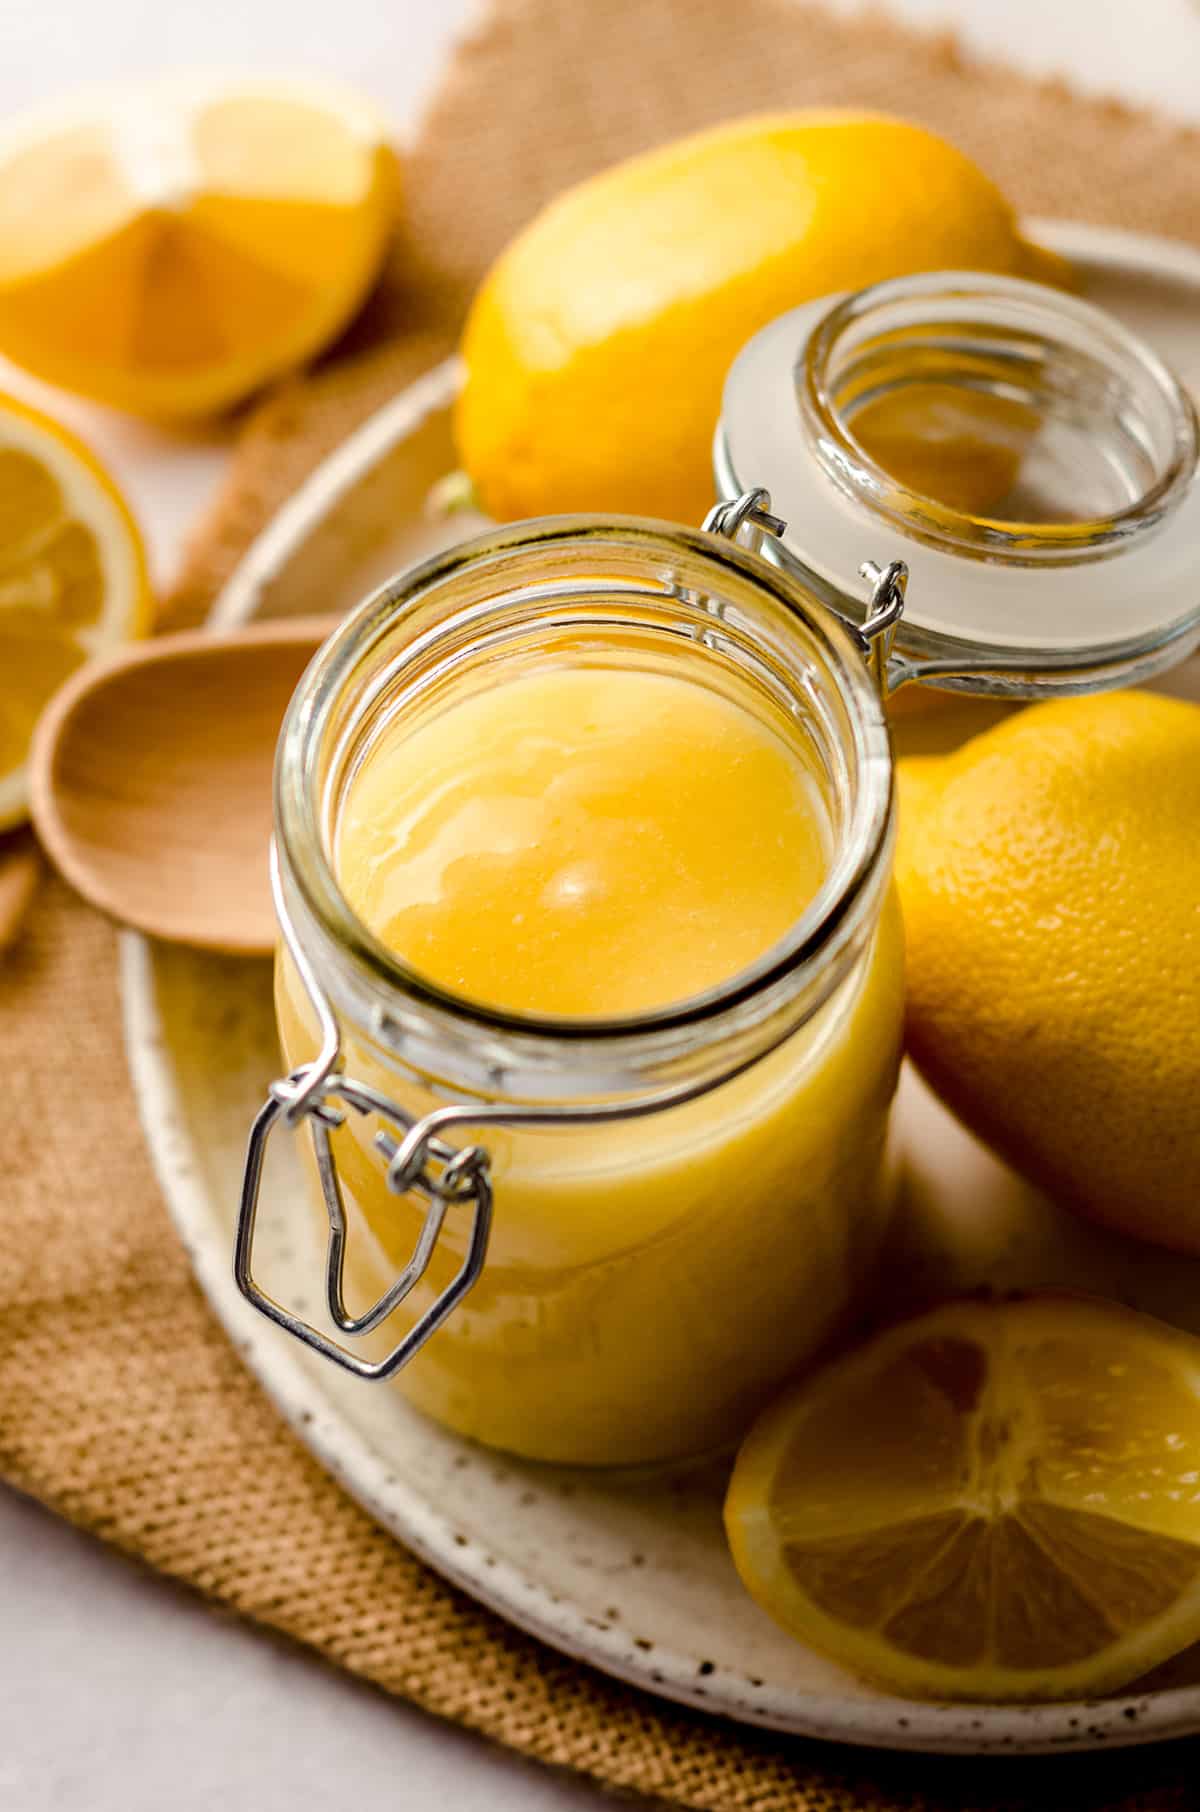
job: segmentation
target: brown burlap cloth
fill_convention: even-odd
[[[1166,1809],[1200,1804],[1200,1754],[1188,1746],[1089,1757],[992,1763],[874,1755],[735,1729],[642,1697],[538,1646],[445,1585],[372,1524],[284,1428],[210,1317],[162,1206],[136,1123],[122,1048],[112,930],[55,884],[43,888],[23,939],[0,966],[0,1072],[5,1079],[0,1286],[0,1469],[16,1485],[122,1549],[389,1690],[546,1762],[685,1808],[1053,1808]],[[408,157],[407,226],[387,278],[363,321],[317,374],[290,385],[249,419],[224,497],[194,546],[170,608],[177,620],[201,613],[257,528],[315,460],[371,409],[447,348],[477,275],[516,227],[561,186],[643,145],[740,111],[805,103],[852,103],[904,112],[948,133],[996,177],[1022,209],[1156,230],[1200,242],[1200,135],[961,61],[952,49],[871,19],[853,26],[779,0],[499,0],[455,57]]]

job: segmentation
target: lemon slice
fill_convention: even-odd
[[[14,122],[0,140],[0,352],[45,379],[134,412],[158,416],[199,415],[225,407],[314,353],[348,322],[379,268],[395,213],[395,161],[378,118],[365,102],[322,87],[262,83],[226,88],[176,82],[103,93],[68,113],[36,114]]]
[[[152,616],[145,554],[140,534],[116,486],[86,447],[55,422],[8,396],[0,395],[0,830],[22,820],[27,812],[25,763],[35,723],[49,697],[89,656],[147,632]]]
[[[726,1505],[726,1526],[739,1573],[752,1595],[789,1631],[847,1666],[901,1693],[973,1700],[1035,1700],[1090,1695],[1122,1686],[1200,1637],[1200,1342],[1113,1304],[1045,1295],[997,1304],[955,1303],[888,1331],[801,1383],[763,1414],[739,1454]]]

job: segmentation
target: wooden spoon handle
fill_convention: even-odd
[[[7,949],[15,940],[36,891],[42,868],[42,858],[31,832],[24,830],[0,840],[0,951]]]

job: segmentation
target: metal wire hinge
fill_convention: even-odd
[[[756,487],[714,506],[704,519],[702,527],[706,531],[736,542],[745,529],[767,533],[779,539],[786,531],[787,522],[771,513],[771,494],[763,487]]]
[[[860,566],[860,574],[872,587],[868,616],[862,626],[851,625],[881,693],[885,693],[900,680],[888,672],[895,630],[903,612],[908,576],[907,564],[895,560],[882,567],[870,560]],[[778,539],[786,533],[787,522],[772,513],[770,492],[764,487],[755,487],[714,506],[703,521],[703,529],[733,541],[745,540],[748,532],[756,545],[766,533]]]
[[[886,695],[890,685],[889,664],[896,631],[903,612],[909,574],[907,564],[896,559],[882,568],[875,561],[866,561],[859,568],[860,574],[872,587],[868,616],[858,632],[864,644],[868,663],[881,693]]]
[[[234,1274],[240,1293],[271,1321],[358,1378],[386,1379],[406,1364],[446,1320],[479,1277],[486,1259],[493,1200],[488,1153],[477,1145],[453,1147],[437,1131],[449,1111],[441,1108],[417,1120],[375,1089],[346,1077],[340,1066],[340,1040],[332,1011],[299,945],[280,888],[277,857],[272,853],[272,880],[282,935],[320,1022],[322,1047],[315,1060],[272,1084],[249,1134],[235,1239]],[[464,1256],[454,1277],[386,1355],[375,1362],[360,1356],[276,1301],[253,1277],[253,1246],[267,1142],[279,1120],[293,1130],[306,1121],[312,1138],[318,1179],[328,1219],[325,1277],[326,1304],[332,1321],[344,1335],[359,1339],[381,1327],[428,1273],[448,1212],[471,1208],[472,1218]],[[382,1296],[364,1313],[354,1316],[346,1308],[344,1278],[347,1216],[330,1134],[345,1122],[347,1110],[376,1115],[385,1123],[373,1141],[385,1164],[384,1181],[391,1194],[422,1196],[428,1205],[408,1263]]]
[[[473,1213],[466,1253],[454,1278],[384,1357],[374,1363],[350,1351],[271,1297],[252,1277],[252,1251],[267,1139],[279,1119],[287,1117],[291,1092],[307,1090],[307,1071],[301,1070],[273,1086],[252,1127],[249,1138],[235,1243],[234,1270],[238,1289],[261,1313],[312,1348],[362,1379],[384,1379],[399,1370],[437,1330],[477,1280],[485,1261],[492,1214],[492,1194],[487,1153],[477,1146],[450,1148],[428,1127],[428,1118],[416,1122],[378,1092],[336,1073],[325,1082],[322,1094],[303,1110],[311,1129],[319,1183],[328,1218],[325,1276],[327,1308],[334,1323],[346,1335],[359,1339],[379,1327],[408,1297],[428,1272],[449,1208],[471,1205]],[[354,1317],[345,1305],[344,1280],[347,1217],[329,1134],[346,1119],[337,1103],[386,1119],[401,1133],[377,1132],[374,1143],[386,1161],[385,1182],[390,1193],[423,1195],[428,1205],[410,1260],[385,1293],[365,1312]]]

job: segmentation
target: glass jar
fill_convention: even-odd
[[[274,1085],[251,1135],[234,1262],[241,1290],[279,1325],[362,1378],[397,1378],[412,1403],[463,1434],[542,1460],[627,1465],[703,1453],[733,1440],[779,1381],[821,1347],[851,1312],[874,1263],[889,1211],[888,1117],[899,1063],[903,988],[902,937],[889,879],[893,780],[882,693],[910,679],[1025,695],[1110,684],[1165,664],[1200,638],[1200,611],[1181,591],[1184,545],[1196,539],[1196,421],[1182,391],[1149,351],[1093,308],[1038,286],[955,275],[916,278],[794,312],[755,337],[731,372],[715,459],[725,497],[702,530],[627,520],[563,518],[505,528],[457,548],[388,584],[334,632],[302,682],[285,723],[277,769],[274,879],[282,936],[276,999],[289,1076]],[[815,779],[830,856],[826,880],[783,939],[755,964],[693,999],[625,1019],[570,1021],[496,1010],[438,988],[386,948],[352,912],[336,877],[335,833],[348,786],[384,732],[498,682],[560,663],[664,672],[722,693],[781,737]],[[266,1140],[277,1122],[304,1128],[329,1236],[325,1294],[335,1336],[272,1300],[252,1277],[254,1221]],[[856,565],[873,548],[904,553],[885,565]],[[768,558],[740,542],[769,534]]]
[[[578,1462],[634,1463],[702,1452],[732,1440],[775,1383],[830,1335],[869,1273],[887,1215],[886,1126],[898,1068],[902,965],[897,911],[889,890],[892,778],[883,712],[855,639],[822,609],[800,615],[794,582],[737,547],[702,533],[622,523],[569,520],[502,532],[458,549],[386,589],[333,636],[304,682],[281,746],[277,833],[279,896],[288,938],[278,966],[277,1000],[285,1059],[302,1078],[318,1054],[323,1030],[307,991],[310,976],[335,1017],[341,1066],[389,1106],[319,1131],[349,1224],[347,1286],[364,1302],[384,1296],[418,1244],[430,1202],[403,1190],[375,1141],[454,1103],[433,1125],[444,1139],[461,1126],[486,1149],[487,1190],[496,1196],[485,1267],[462,1305],[402,1373],[410,1400],[459,1431],[531,1457]],[[815,777],[832,858],[827,881],[780,946],[706,995],[633,1018],[571,1022],[495,1012],[432,987],[374,939],[345,905],[330,854],[346,784],[397,713],[410,722],[496,680],[562,664],[637,667],[716,689],[784,738]],[[464,1263],[482,1204],[470,1188],[446,1205],[427,1268],[396,1315],[411,1330],[442,1301]]]

